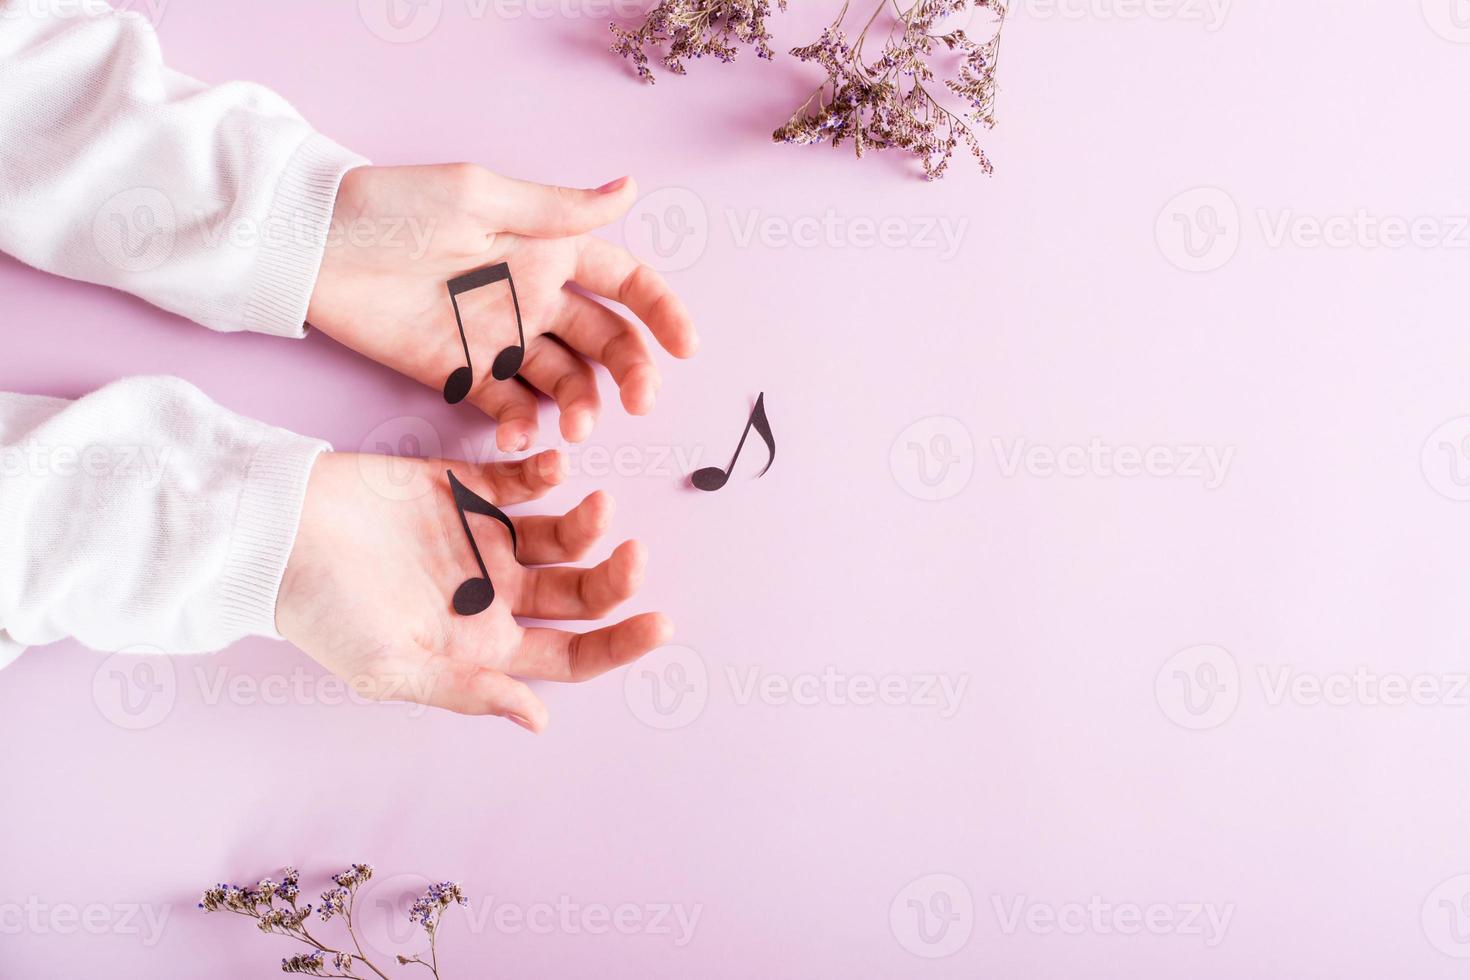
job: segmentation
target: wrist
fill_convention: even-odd
[[[340,187],[346,176],[366,165],[367,161],[314,132],[302,141],[279,178],[263,228],[284,229],[284,233],[266,235],[255,258],[254,281],[243,311],[246,329],[282,336],[302,337],[311,301],[320,277]]]
[[[251,460],[234,518],[229,553],[221,583],[221,621],[241,633],[278,637],[277,611],[281,586],[302,518],[309,479],[319,457],[331,448],[323,442],[275,430]]]
[[[274,621],[277,635],[298,644],[309,594],[312,590],[309,584],[311,569],[317,566],[314,556],[317,550],[315,545],[325,509],[324,500],[332,496],[326,486],[336,453],[324,451],[315,458],[306,478],[295,529],[290,542],[275,598]]]

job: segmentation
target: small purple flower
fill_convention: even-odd
[[[461,885],[455,882],[443,882],[430,886],[425,895],[415,901],[409,912],[409,920],[420,925],[431,934],[437,926],[442,911],[452,904],[468,905],[468,899],[463,895]]]
[[[318,914],[322,922],[329,921],[334,915],[345,914],[349,906],[351,895],[347,888],[339,886],[322,893],[318,909]]]

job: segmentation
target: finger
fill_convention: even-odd
[[[512,452],[524,450],[532,444],[538,429],[538,406],[535,394],[517,380],[497,381],[488,379],[469,396],[471,403],[497,421],[496,444],[501,451]]]
[[[581,294],[565,289],[563,313],[555,328],[555,334],[575,350],[606,367],[619,387],[622,403],[629,414],[642,415],[651,411],[660,383],[659,373],[643,336],[630,322],[616,312]]]
[[[522,518],[515,521],[519,541],[518,556],[525,564],[538,565],[580,560],[605,532],[610,523],[614,508],[613,497],[604,491],[595,491],[570,511],[560,517],[536,516]]]
[[[520,604],[514,610],[515,615],[546,619],[600,619],[635,593],[643,581],[647,555],[644,546],[636,541],[627,541],[617,547],[607,560],[589,569],[557,566],[527,569],[525,586],[520,591]]]
[[[579,235],[608,224],[620,218],[637,199],[636,183],[629,177],[622,177],[595,189],[576,189],[528,182],[488,173],[482,184],[485,217],[492,225],[492,230],[546,238]]]
[[[582,634],[550,628],[534,627],[525,630],[523,640],[510,669],[519,675],[532,678],[568,682],[583,681],[630,662],[669,641],[673,634],[673,623],[661,613],[644,613],[613,625]]]
[[[467,662],[437,656],[427,667],[434,679],[424,703],[465,715],[494,715],[503,717],[535,733],[542,731],[547,723],[548,712],[545,706],[526,684],[491,668]]]
[[[698,351],[699,340],[688,310],[658,272],[637,261],[627,250],[591,236],[580,240],[578,260],[573,280],[591,292],[626,305],[650,330],[665,349],[676,357],[688,358]]]
[[[479,465],[479,470],[489,489],[488,497],[498,504],[513,504],[539,498],[564,480],[568,469],[567,461],[559,451],[553,449],[544,451],[521,460],[492,462]]]
[[[600,400],[593,371],[587,363],[552,338],[539,337],[529,343],[520,374],[528,383],[551,396],[560,409],[560,431],[567,440],[575,442],[585,439],[591,432],[600,408]]]

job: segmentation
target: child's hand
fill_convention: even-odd
[[[660,276],[621,248],[585,234],[622,216],[637,196],[631,178],[595,190],[578,190],[531,184],[502,177],[470,164],[434,166],[361,168],[347,172],[337,196],[332,234],[309,309],[308,322],[344,344],[427,385],[440,389],[451,372],[464,363],[464,352],[446,287],[448,279],[496,262],[509,262],[524,322],[527,350],[518,376],[557,401],[562,435],[576,442],[589,435],[600,406],[590,360],[603,364],[615,378],[625,408],[635,415],[651,411],[660,379],[641,330],[607,307],[567,287],[568,282],[629,307],[672,355],[689,358],[699,346],[689,313]],[[462,294],[459,303],[476,371],[468,400],[499,421],[497,443],[504,452],[528,448],[536,434],[536,397],[517,380],[495,381],[489,373],[496,354],[516,339],[514,315],[504,289],[488,287]]]
[[[650,612],[585,634],[518,625],[513,616],[560,620],[601,618],[635,593],[642,581],[646,555],[641,543],[628,540],[595,568],[524,567],[513,558],[508,531],[494,519],[471,514],[468,519],[494,587],[494,602],[477,616],[456,615],[450,601],[461,584],[480,573],[456,510],[446,469],[478,495],[500,506],[537,498],[562,479],[564,462],[551,450],[516,463],[474,464],[365,455],[324,454],[313,469],[299,531],[277,601],[277,624],[282,635],[368,696],[391,700],[411,700],[469,714],[497,714],[539,733],[547,721],[547,708],[525,683],[510,676],[562,681],[582,681],[633,660],[668,640],[673,628],[664,615]],[[578,560],[599,540],[611,517],[613,499],[599,490],[564,516],[514,517],[522,562],[534,566]]]

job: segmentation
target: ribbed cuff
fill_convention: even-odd
[[[307,310],[321,266],[337,194],[343,176],[353,168],[368,164],[366,159],[313,132],[300,145],[282,174],[264,227],[269,229],[258,255],[251,292],[244,311],[243,329],[297,339],[304,336]]]
[[[297,534],[309,478],[318,455],[332,448],[324,442],[299,436],[274,428],[252,458],[239,504],[221,587],[221,625],[240,635],[257,635],[280,639],[275,623],[278,592]]]

